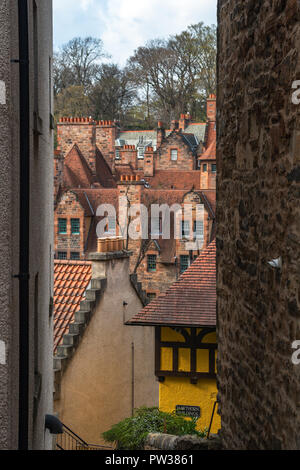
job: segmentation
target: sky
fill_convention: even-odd
[[[188,25],[197,23],[201,21],[208,25],[217,24],[216,16],[217,0],[53,0],[54,10],[54,44],[55,50],[75,36],[85,37],[90,36],[101,38],[104,44],[104,49],[111,57],[110,61],[125,66],[126,59],[130,57],[137,48],[144,45],[147,40],[158,38],[166,38],[170,35],[179,33],[185,29]]]

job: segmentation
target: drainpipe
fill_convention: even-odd
[[[132,358],[132,398],[132,402],[131,406],[132,410],[132,416],[134,416],[135,402],[135,371],[134,367],[135,353],[135,349],[134,344],[133,342],[131,346]]]
[[[20,223],[19,272],[18,276],[19,282],[19,450],[28,450],[29,377],[29,216],[29,183],[30,173],[29,164],[30,160],[29,149],[29,134],[30,130],[29,123],[30,118],[29,111],[29,58],[28,35],[28,0],[18,0],[19,51],[19,96],[20,100],[19,105],[20,119],[20,192]]]

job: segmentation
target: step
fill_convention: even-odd
[[[97,300],[97,296],[100,292],[100,290],[98,289],[88,289],[85,294],[85,297],[86,301],[95,301]]]
[[[64,362],[66,358],[64,357],[54,356],[53,361],[53,366],[54,370],[58,371],[62,371],[63,369],[63,362]]]
[[[85,322],[76,321],[71,323],[70,322],[69,329],[69,334],[77,335],[81,335],[83,332],[85,328]],[[75,316],[76,318],[76,313]]]
[[[80,323],[84,323],[85,325],[89,322],[91,314],[91,312],[89,311],[84,311],[80,310],[75,313],[75,321]]]
[[[91,279],[91,288],[94,289],[101,290],[102,286],[102,283],[103,279],[99,278],[93,278],[95,279]]]
[[[92,310],[92,309],[95,305],[95,301],[84,300],[80,302],[80,310],[82,311],[86,311],[88,312]]]
[[[75,334],[67,333],[69,334],[65,334],[63,338],[63,344],[65,345],[69,345],[76,346],[78,344],[79,340],[79,334]]]
[[[70,357],[72,354],[74,350],[74,349],[73,345],[67,345],[63,344],[57,347],[57,353],[59,357]]]

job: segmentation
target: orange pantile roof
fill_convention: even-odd
[[[54,352],[56,352],[57,346],[61,344],[64,335],[67,331],[70,323],[74,321],[75,313],[79,310],[81,301],[83,300],[84,294],[91,280],[92,274],[91,263],[82,261],[69,261],[55,260],[54,265]]]
[[[201,254],[196,260],[167,291],[149,304],[139,313],[126,323],[130,325],[175,326],[212,327],[216,326],[216,244],[214,240]]]

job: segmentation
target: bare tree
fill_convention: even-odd
[[[85,92],[89,91],[91,87],[95,82],[101,64],[100,62],[102,58],[107,57],[103,50],[103,44],[101,39],[90,37],[83,38],[75,37],[66,44],[62,46],[61,50],[56,53],[54,59],[54,80],[55,92],[58,93],[64,88],[71,86],[82,86]]]
[[[92,107],[92,114],[95,119],[117,119],[122,123],[126,115],[135,102],[136,98],[136,86],[131,82],[126,70],[126,69],[121,70],[117,64],[102,64],[97,73],[97,80],[90,94],[90,98]]]

